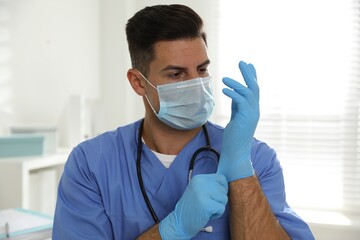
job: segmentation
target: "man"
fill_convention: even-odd
[[[253,138],[259,116],[259,92],[254,66],[241,61],[239,66],[247,87],[230,78],[222,79],[227,88],[222,92],[232,99],[232,117],[225,129],[207,121],[214,106],[211,81],[208,69],[210,61],[207,55],[207,46],[202,19],[191,9],[182,5],[158,5],[145,8],[134,15],[127,23],[126,30],[132,64],[132,68],[128,70],[127,77],[134,91],[144,99],[145,118],[131,124],[103,134],[80,144],[72,152],[66,164],[59,186],[53,233],[53,239],[261,239],[314,239],[309,228],[292,210],[286,203],[282,171],[274,151],[265,144]]]

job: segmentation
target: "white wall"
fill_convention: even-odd
[[[311,223],[310,226],[315,237],[315,239],[320,240],[337,240],[341,239],[346,240],[358,240],[360,235],[360,232],[359,223],[357,223],[353,226],[343,226],[333,225],[319,224]]]
[[[127,80],[126,74],[127,70],[131,66],[128,51],[125,32],[125,25],[127,20],[132,14],[134,6],[132,1],[102,0],[100,8],[101,17],[100,20],[101,25],[100,36],[100,43],[101,53],[100,57],[101,81],[101,97],[97,103],[94,110],[95,134],[108,130],[113,129],[130,121],[140,118],[143,114],[143,110],[141,100],[132,90]]]
[[[88,135],[93,136],[141,118],[144,113],[142,99],[134,93],[129,84],[126,75],[127,69],[131,67],[125,32],[125,25],[128,19],[137,11],[147,5],[160,4],[168,4],[168,1],[162,1],[76,0],[14,0],[10,1],[2,0],[1,5],[9,14],[8,20],[5,25],[9,31],[10,39],[7,44],[10,50],[11,56],[7,66],[11,73],[6,84],[7,92],[11,95],[6,102],[6,108],[12,111],[5,111],[0,98],[0,125],[32,124],[57,125],[60,132],[62,145],[69,145],[69,137],[76,128],[80,128],[79,123],[81,116],[73,115],[81,110],[74,106],[80,104],[75,101],[78,94],[90,100],[90,109],[87,113]],[[204,17],[209,37],[209,57],[216,56],[215,29],[209,26],[217,26],[211,22],[216,21],[216,16],[211,15],[216,8],[216,4],[209,5],[205,0],[195,1],[173,1],[186,4],[192,7]],[[216,70],[216,65],[212,63],[212,68]],[[216,76],[216,71],[211,73]],[[72,146],[75,141],[70,141]],[[69,127],[69,123],[75,126]]]
[[[70,97],[74,95],[80,95],[93,99],[100,97],[99,64],[99,0],[58,0],[54,1],[42,0],[12,0],[1,2],[2,16],[7,16],[2,25],[10,39],[5,44],[10,56],[5,64],[9,76],[2,83],[1,87],[7,91],[8,96],[6,103],[0,104],[0,111],[2,119],[4,125],[35,124],[57,125]]]

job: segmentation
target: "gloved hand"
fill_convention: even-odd
[[[226,176],[228,183],[238,179],[252,176],[254,173],[251,160],[251,148],[254,134],[259,118],[259,88],[257,82],[255,69],[253,65],[240,61],[239,67],[247,87],[232,79],[228,78],[223,78],[223,83],[232,89],[224,88],[223,93],[232,99],[232,112],[230,121],[225,128],[223,135],[223,140],[221,154],[217,172]]]
[[[176,205],[174,210],[165,218],[160,222],[159,231],[162,239],[167,240],[175,240],[173,239],[181,240],[190,239],[196,235],[208,222],[211,219],[220,217],[223,213],[228,200],[227,196],[228,190],[228,184],[226,179],[223,175],[217,174],[200,174],[194,176],[191,180],[183,195]]]

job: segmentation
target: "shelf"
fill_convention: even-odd
[[[0,209],[15,208],[21,208],[39,211],[48,214],[53,214],[55,208],[57,188],[58,182],[63,171],[64,165],[71,150],[62,149],[53,154],[48,154],[41,156],[2,158],[0,158],[0,174],[1,178],[0,185]]]

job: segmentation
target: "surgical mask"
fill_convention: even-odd
[[[206,123],[210,116],[213,110],[214,104],[213,94],[211,81],[211,77],[199,78],[192,79],[179,82],[160,85],[156,87],[152,84],[140,73],[145,80],[154,88],[156,89],[159,97],[160,107],[159,111],[157,114],[146,94],[145,96],[150,106],[159,120],[171,127],[180,130],[184,130],[193,129]]]

